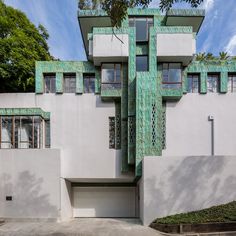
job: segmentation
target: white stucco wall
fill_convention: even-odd
[[[196,53],[196,41],[193,37],[192,33],[190,34],[168,34],[163,33],[161,34],[157,34],[157,56],[159,57],[172,56],[194,56],[192,55]]]
[[[185,95],[177,102],[167,102],[166,115],[166,149],[162,151],[162,155],[167,156],[211,155],[211,142],[212,138],[211,131],[211,123],[208,119],[209,114],[214,117],[215,129],[214,141],[215,145],[215,155],[236,155],[236,147],[235,143],[236,137],[236,122],[235,124],[236,116],[236,93],[219,94],[215,93],[203,95],[199,94],[189,94]]]
[[[100,35],[94,35],[93,38],[93,57],[128,57],[129,55],[129,38],[128,34],[118,34],[116,38],[115,35],[112,34],[108,35],[104,35],[98,34]]]
[[[215,205],[221,204],[236,200],[236,174],[235,170],[236,162],[236,156],[200,156],[188,157],[180,156],[176,157],[172,156],[166,157],[145,157],[143,161],[143,172],[142,181],[140,185],[141,194],[144,193],[143,198],[140,197],[140,209],[142,213],[141,218],[146,226],[149,224],[156,218],[178,213],[202,209]]]
[[[60,151],[51,149],[39,150],[32,150],[18,149],[12,150],[0,150],[0,218],[52,218],[57,219],[60,215]],[[6,196],[12,196],[12,201],[6,201]]]
[[[64,94],[60,95],[54,94],[46,94],[38,95],[25,93],[23,94],[0,94],[0,108],[8,108],[39,107],[46,111],[51,112],[51,148],[61,149],[61,176],[64,178],[77,180],[82,178],[93,179],[110,179],[110,181],[120,179],[132,180],[133,176],[122,175],[120,171],[121,169],[121,150],[109,149],[109,116],[115,116],[115,108],[114,103],[102,102],[99,96],[92,94],[74,95],[76,94]]]

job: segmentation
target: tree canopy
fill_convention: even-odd
[[[40,24],[37,29],[28,19],[25,14],[20,11],[8,6],[6,6],[2,0],[0,0],[0,92],[21,92],[25,91],[29,92],[34,90],[35,65],[35,61],[40,60],[49,60],[53,59],[49,52],[49,49],[47,44],[47,40],[49,36],[46,29]]]
[[[114,27],[120,27],[122,22],[126,16],[127,14],[127,10],[128,8],[139,7],[146,7],[153,1],[151,0],[79,0],[79,8],[82,9],[96,9],[100,8],[106,11],[109,16],[110,16],[112,25]],[[195,8],[199,6],[204,0],[160,0],[159,6],[162,11],[166,11],[170,9],[174,3],[185,2],[189,4],[193,7]]]

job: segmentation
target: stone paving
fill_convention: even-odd
[[[1,226],[0,227],[0,236],[35,236],[33,235],[42,236],[161,236],[161,234],[154,230],[148,227],[142,226],[140,221],[137,219],[122,219],[84,218],[79,219],[74,219],[70,221],[57,223],[55,222],[8,222]]]

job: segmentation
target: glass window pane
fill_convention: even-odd
[[[20,117],[15,117],[15,129],[14,127],[15,133],[15,137],[13,138],[15,138],[14,142],[15,144],[15,148],[19,148],[20,146]]]
[[[41,118],[36,116],[35,118],[34,116],[34,133],[33,131],[34,139],[33,148],[41,148],[42,136],[42,120]]]
[[[136,41],[146,41],[148,40],[147,33],[147,19],[145,18],[137,18],[135,19],[136,27]]]
[[[84,89],[84,93],[89,93],[89,77],[84,77],[84,84],[83,85]]]
[[[192,88],[193,84],[192,81],[193,83],[192,76],[193,75],[189,75],[187,79],[187,92],[190,93],[192,92]]]
[[[21,117],[20,137],[20,144],[19,148],[33,148],[32,142],[33,128],[32,117]]]
[[[95,78],[94,77],[90,77],[89,84],[89,91],[90,93],[94,93],[95,91]]]
[[[44,88],[45,86],[44,91],[46,93],[55,93],[56,91],[56,75],[54,74],[45,74],[44,77]]]
[[[45,120],[45,148],[50,148],[51,141],[50,138],[50,121],[49,120]]]
[[[111,83],[115,81],[115,65],[113,64],[103,64],[102,67],[102,82],[105,83]]]
[[[136,56],[136,71],[148,71],[148,57],[146,56]]]
[[[121,65],[120,64],[116,64],[115,66],[115,70],[116,74],[115,72],[116,76],[115,81],[116,83],[120,83],[121,81]]]
[[[1,124],[2,124],[1,131],[1,148],[12,148],[12,124],[13,126],[12,122],[12,118],[10,117],[2,117]]]
[[[64,77],[64,93],[75,93],[76,91],[76,74],[65,74]]]
[[[219,90],[219,75],[208,75],[207,81],[207,85],[208,91],[209,93],[218,92]]]

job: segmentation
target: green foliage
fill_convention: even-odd
[[[148,7],[148,5],[153,1],[151,0],[79,0],[79,9],[87,10],[88,9],[98,9],[100,8],[106,11],[108,15],[111,19],[112,26],[115,27],[121,27],[121,24],[127,15],[127,10],[128,8],[139,7],[144,7],[142,8]],[[190,6],[192,7],[196,7],[200,5],[203,1],[204,0],[160,0],[160,5],[159,3],[160,8],[162,11],[166,11],[170,9],[174,3],[182,2],[186,2],[192,5]]]
[[[214,56],[212,53],[207,53],[207,55],[204,51],[204,53],[198,53],[196,56],[196,61],[202,61],[202,62],[210,60],[219,60],[223,61],[226,60],[231,59],[235,60],[235,57],[231,58],[230,57],[227,52],[219,52],[219,57]]]
[[[198,211],[194,211],[192,212],[173,215],[162,218],[159,218],[154,221],[155,223],[164,224],[186,224],[191,223],[189,224],[199,223],[220,222],[229,222],[236,221],[236,201],[234,201],[227,204],[225,204],[217,206],[213,206],[213,207]]]
[[[38,29],[29,21],[24,13],[11,7],[5,5],[2,0],[0,0],[0,92],[21,92],[25,91],[29,92],[34,90],[35,65],[35,61],[40,60],[51,60],[52,58],[49,53],[48,46],[46,41],[49,36],[45,28],[41,25],[39,25]]]

